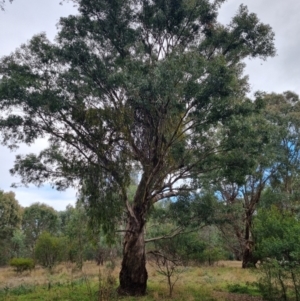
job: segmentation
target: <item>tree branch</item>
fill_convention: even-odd
[[[146,238],[145,243],[147,243],[163,239],[169,239],[174,237],[178,235],[183,233],[184,229],[181,227],[179,227],[175,229],[172,234],[165,235],[158,237],[147,239]]]

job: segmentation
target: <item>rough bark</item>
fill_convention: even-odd
[[[253,255],[253,253],[251,243],[249,240],[247,243],[246,241],[246,247],[243,254],[242,268],[248,268],[255,267],[257,262],[257,261]]]
[[[244,238],[245,244],[243,252],[243,255],[242,268],[246,268],[255,267],[257,261],[253,255],[253,251],[254,243],[251,238],[251,234],[252,220],[253,213],[251,211],[247,211],[246,213],[245,226],[245,234]]]
[[[145,295],[146,291],[147,283],[148,276],[146,268],[145,243],[144,238],[144,223],[130,216],[128,219],[127,224],[126,233],[124,238],[123,249],[123,257],[121,269],[119,277],[120,285],[117,292],[121,295],[140,296]]]

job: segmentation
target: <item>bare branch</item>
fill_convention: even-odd
[[[149,239],[146,239],[145,242],[146,243],[155,241],[163,239],[169,239],[174,237],[180,234],[185,233],[183,228],[181,227],[177,227],[179,228],[174,229],[172,234],[164,235],[162,236]],[[186,233],[188,233],[187,231]]]

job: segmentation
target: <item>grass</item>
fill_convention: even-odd
[[[0,295],[5,301],[16,301],[38,300],[42,301],[67,300],[73,301],[78,300],[85,301],[98,300],[98,294],[97,285],[93,284],[91,291],[88,291],[86,286],[82,283],[72,287],[65,285],[53,285],[49,290],[47,286],[41,286],[33,288],[24,286],[12,289],[4,295]],[[178,290],[174,295],[172,299],[177,301],[181,300],[192,301],[196,300],[209,301],[215,300],[211,295],[209,291],[201,291],[186,287],[185,289],[179,288]],[[148,293],[146,296],[137,298],[131,297],[126,297],[120,298],[124,301],[132,301],[136,300],[147,301],[170,300],[168,296],[168,292],[163,286],[157,285],[149,284],[148,289]],[[104,298],[99,300],[119,300],[119,299],[114,290],[112,294],[104,296]]]
[[[261,296],[261,294],[259,290],[258,285],[255,284],[257,283],[252,283],[248,284],[232,284],[228,285],[228,291],[232,293],[247,294],[247,295],[256,296]]]
[[[59,300],[70,301],[98,301],[119,300],[116,291],[119,270],[106,267],[99,268],[94,262],[86,262],[82,271],[77,271],[72,264],[68,263],[57,266],[52,273],[42,268],[37,268],[30,273],[25,273],[18,275],[10,268],[0,268],[0,300],[9,301],[28,301],[32,300],[49,301]],[[188,267],[181,275],[175,286],[172,300],[177,301],[181,300],[188,301],[222,301],[222,297],[214,295],[215,291],[221,292],[242,293],[253,296],[257,295],[257,291],[252,284],[257,280],[257,274],[252,271],[241,269],[240,263],[234,262],[221,262],[217,265],[212,267]],[[132,297],[124,297],[120,299],[123,301],[157,301],[170,300],[166,279],[156,271],[151,265],[147,266],[149,277],[147,295],[143,297],[136,298]]]

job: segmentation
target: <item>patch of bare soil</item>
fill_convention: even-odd
[[[214,292],[213,295],[213,297],[217,298],[218,300],[227,301],[262,301],[264,300],[260,297],[254,296],[250,296],[245,294],[241,294],[225,292]]]

